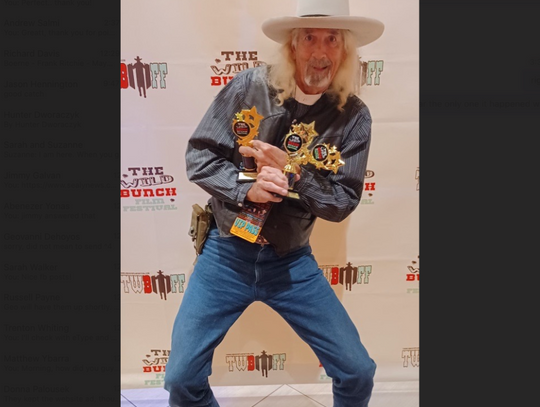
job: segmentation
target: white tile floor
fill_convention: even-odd
[[[323,384],[271,385],[249,386],[217,386],[211,387],[221,407],[332,407],[331,383]],[[419,407],[419,381],[413,382],[376,382],[370,403],[370,407]],[[168,392],[161,388],[147,388],[145,389],[126,389],[121,391],[121,407],[167,407]]]

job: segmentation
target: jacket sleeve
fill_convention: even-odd
[[[299,192],[302,202],[313,215],[332,222],[340,222],[350,215],[359,204],[363,188],[363,184],[367,163],[371,138],[371,117],[367,105],[363,105],[350,119],[344,130],[343,139],[341,145],[338,149],[345,164],[338,168],[336,175],[331,171],[324,171],[318,170],[311,166],[302,167],[301,179],[295,183],[295,189]]]
[[[238,148],[236,144],[236,137],[232,131],[232,122],[235,114],[245,108],[242,103],[249,80],[249,76],[239,73],[220,91],[211,104],[189,140],[185,155],[187,176],[190,181],[196,184],[211,195],[222,201],[241,206],[250,187],[249,184],[237,182],[238,170],[234,163],[234,155]]]

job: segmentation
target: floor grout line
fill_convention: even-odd
[[[132,406],[137,407],[135,404],[133,404],[131,400],[127,399],[125,396],[121,394],[121,395],[126,401],[132,405]]]
[[[308,398],[318,404],[324,407],[328,407],[318,401],[307,395],[303,393],[299,390],[294,388],[289,385],[287,385],[288,387],[297,392]]]
[[[271,393],[264,397],[252,406],[253,407],[254,407],[258,404],[259,404],[264,400],[270,396],[278,390],[282,388],[282,387],[286,385],[282,385],[280,386],[273,391]]]
[[[259,407],[263,405],[270,405],[274,404],[272,400],[276,402],[288,404],[288,396],[300,398],[303,397],[309,399],[313,406],[324,407],[331,407],[332,403],[330,400],[329,390],[331,392],[329,387],[306,386],[297,388],[294,384],[278,384],[276,388],[271,389],[258,389],[251,394],[247,389],[241,389],[239,397],[251,397],[243,400],[244,406]],[[398,404],[399,400],[417,403],[419,389],[408,386],[397,388],[385,384],[382,388],[374,388],[373,396],[381,395],[385,401],[387,407],[405,407],[404,403]],[[165,405],[169,407],[162,394],[158,392],[153,394],[151,393],[144,395],[137,392],[147,389],[126,389],[127,394],[121,393],[121,402],[124,407],[162,407]],[[223,402],[230,403],[234,403],[235,394],[223,392]],[[388,404],[389,397],[396,400],[395,404]],[[407,407],[413,406],[413,404],[407,404]],[[135,391],[129,394],[129,390]],[[304,399],[303,404],[308,402]],[[270,401],[266,399],[273,397]],[[287,386],[287,390],[282,388]],[[284,396],[285,400],[281,400]],[[416,403],[413,407],[417,407]],[[226,400],[231,397],[231,400]]]

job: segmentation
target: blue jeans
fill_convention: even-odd
[[[169,407],[219,407],[208,382],[214,352],[232,325],[253,301],[261,301],[279,313],[292,328],[312,349],[333,381],[334,407],[358,407],[367,406],[371,395],[376,365],[362,344],[356,328],[317,264],[308,245],[281,258],[277,255],[271,245],[252,244],[238,237],[220,237],[217,228],[213,225],[187,285],[173,328],[171,350],[166,368],[164,388],[169,392]]]

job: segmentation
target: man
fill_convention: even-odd
[[[358,76],[356,48],[374,41],[382,34],[384,27],[378,20],[350,16],[348,0],[299,0],[296,17],[273,18],[264,22],[262,28],[266,35],[282,45],[283,59],[276,64],[248,69],[237,74],[218,94],[189,141],[186,153],[187,172],[189,179],[211,195],[209,203],[213,212],[212,226],[189,281],[173,329],[170,356],[166,368],[165,387],[169,392],[169,406],[219,406],[208,383],[214,351],[233,324],[252,302],[261,301],[279,313],[312,349],[333,381],[334,407],[367,406],[372,390],[376,365],[361,342],[356,328],[320,269],[311,251],[309,240],[316,218],[337,222],[344,220],[360,202],[371,136],[371,116],[365,104],[353,94]],[[314,152],[309,162],[301,161],[287,150],[285,140],[299,124],[308,129],[308,141],[340,154],[337,160],[322,163],[314,159]],[[239,112],[250,111],[259,126],[257,136],[250,144],[240,146],[231,124]],[[255,242],[233,232],[238,219],[249,219],[245,212],[263,213]],[[245,156],[255,158],[256,175],[248,183],[240,179]],[[292,177],[283,169],[292,162]],[[297,197],[289,195],[292,188]]]

